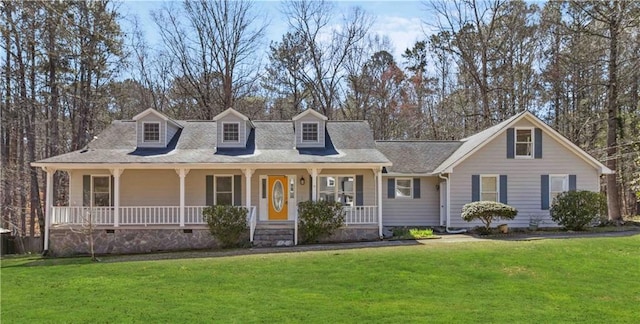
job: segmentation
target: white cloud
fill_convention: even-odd
[[[401,62],[401,54],[408,48],[412,48],[416,41],[424,40],[426,37],[424,33],[421,20],[417,17],[406,17],[396,16],[378,15],[370,31],[373,34],[377,34],[383,36],[387,36],[391,41],[394,47],[394,52],[393,54],[397,61]]]

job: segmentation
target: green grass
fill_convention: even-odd
[[[419,239],[438,238],[433,235],[433,230],[429,228],[424,229],[414,228],[406,229],[408,228],[398,228],[393,231],[393,240]]]
[[[547,323],[572,322],[610,323],[637,322],[640,311],[640,235],[628,237],[530,241],[526,242],[494,241],[471,243],[442,243],[369,249],[253,255],[213,258],[111,263],[90,263],[86,258],[42,260],[19,258],[2,260],[1,279],[1,318],[3,323],[56,322],[266,322],[320,322],[324,323],[345,322],[443,322],[447,323],[470,322]]]

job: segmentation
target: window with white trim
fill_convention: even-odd
[[[233,176],[215,176],[215,182],[214,189],[215,187],[214,200],[215,198],[214,205],[233,205],[234,198],[233,185]]]
[[[482,175],[480,181],[480,201],[499,201],[499,190],[498,175]]]
[[[395,181],[395,190],[396,194],[395,197],[398,198],[413,198],[413,179],[411,178],[396,178]]]
[[[568,175],[549,175],[549,203],[553,203],[554,199],[562,192],[568,191]]]
[[[158,122],[146,122],[144,123],[143,124],[143,142],[154,143],[160,142],[160,123]]]
[[[91,176],[91,206],[111,206],[111,197],[110,176]]]
[[[305,142],[318,142],[318,124],[317,122],[309,123],[304,123],[304,121],[301,125],[302,129],[302,141]]]
[[[520,158],[533,158],[533,149],[534,145],[533,134],[533,129],[529,128],[515,128],[515,157]]]
[[[323,201],[336,202],[336,201],[341,203],[345,206],[355,206],[355,194],[356,190],[355,185],[355,176],[350,175],[348,176],[319,176],[318,200]],[[328,186],[331,182],[334,186]]]
[[[223,128],[223,142],[235,142],[235,143],[239,142],[239,123],[224,123],[222,124]]]

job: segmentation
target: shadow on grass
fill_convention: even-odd
[[[630,228],[632,229],[625,229],[614,231],[609,231],[605,232],[601,231],[559,231],[547,232],[543,231],[527,232],[519,232],[504,234],[493,234],[487,235],[467,234],[481,240],[515,241],[528,241],[550,239],[561,239],[584,238],[626,237],[631,236],[640,235],[640,229]]]

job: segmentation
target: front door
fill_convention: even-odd
[[[268,199],[269,220],[287,220],[288,216],[288,186],[287,176],[269,176],[268,181]]]

